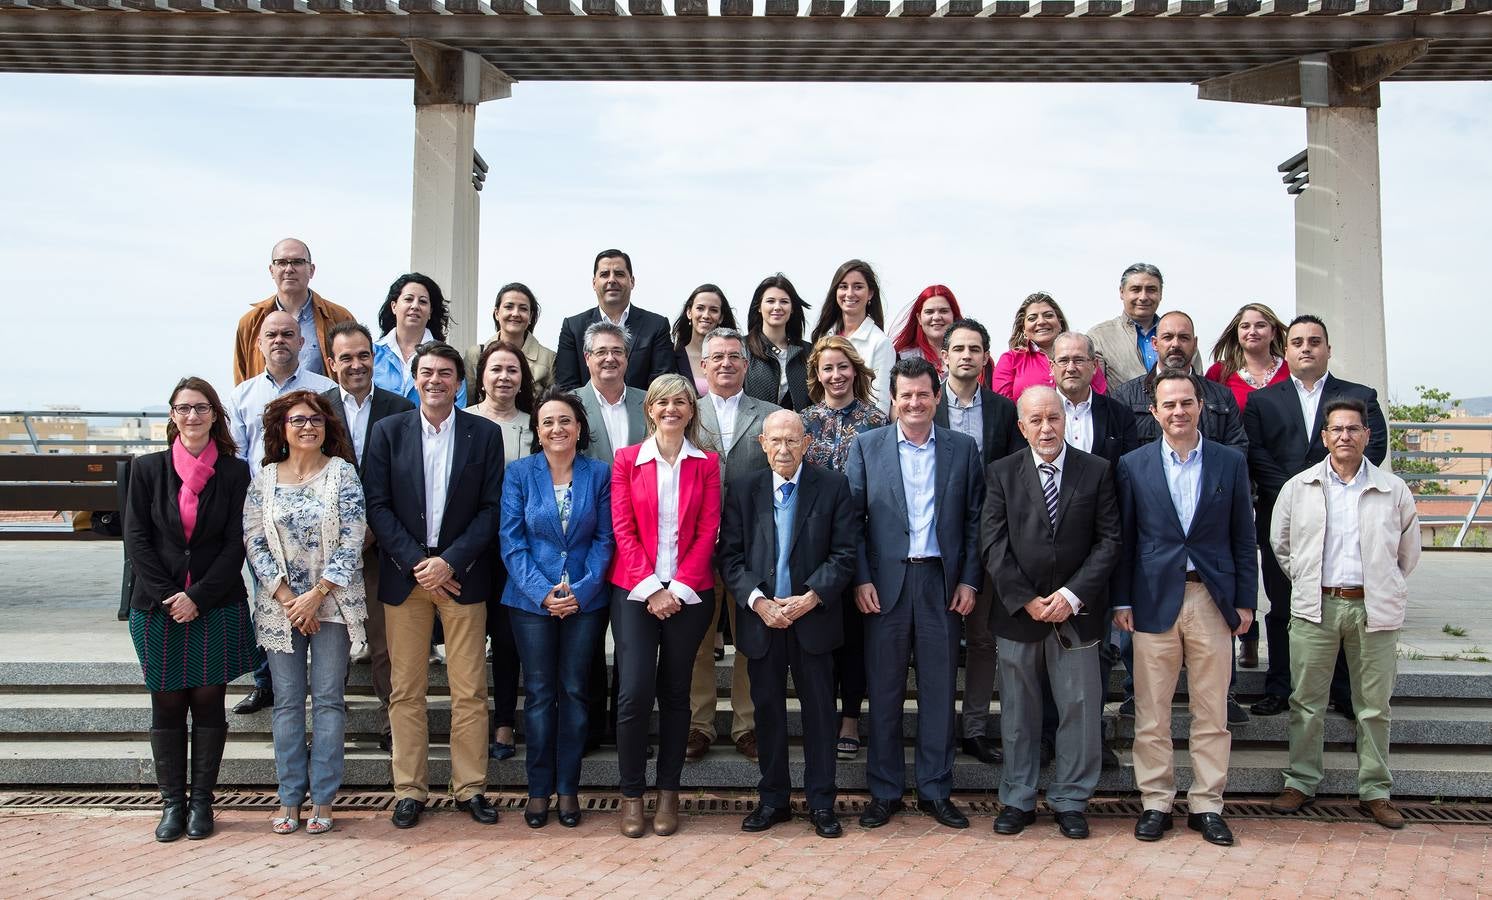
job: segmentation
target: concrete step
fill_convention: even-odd
[[[0,783],[45,786],[79,785],[148,787],[155,782],[148,744],[142,741],[6,741],[0,741]],[[1452,751],[1397,747],[1392,755],[1396,797],[1478,798],[1492,796],[1492,751],[1484,747]],[[760,780],[757,764],[732,751],[716,748],[702,760],[685,766],[682,782],[687,789],[751,789]],[[1230,794],[1273,794],[1282,788],[1283,749],[1239,748],[1232,753],[1228,789]],[[268,741],[233,741],[227,746],[220,781],[224,788],[269,788],[275,785],[272,747]],[[369,743],[357,743],[347,749],[344,784],[349,787],[388,788],[389,782],[388,756]],[[1328,751],[1324,757],[1326,776],[1318,791],[1324,795],[1353,795],[1356,791],[1356,757],[1348,751]],[[953,769],[955,791],[997,791],[1001,770],[959,754]],[[606,748],[585,758],[580,779],[585,788],[614,789],[618,781],[615,751]],[[496,790],[517,790],[527,783],[522,750],[514,759],[489,763],[489,785]],[[1103,773],[1097,790],[1104,792],[1131,792],[1136,790],[1128,753],[1121,751],[1121,768]],[[864,791],[864,750],[857,760],[838,762],[835,781],[843,791]],[[431,747],[429,774],[432,787],[449,781],[449,748],[438,744]],[[1184,791],[1191,781],[1190,760],[1184,748],[1175,753],[1179,790]],[[790,748],[790,769],[795,787],[801,787],[803,770],[801,747]],[[913,750],[905,749],[908,790],[912,790]],[[1043,773],[1041,785],[1050,780],[1050,770]],[[656,774],[650,761],[648,781]]]
[[[142,692],[90,694],[37,692],[0,694],[0,736],[144,735],[149,731],[151,718],[149,695]],[[1405,700],[1394,703],[1392,734],[1394,745],[1453,745],[1492,746],[1492,705],[1483,701],[1465,701],[1455,704],[1433,700]],[[1270,717],[1256,717],[1231,729],[1236,742],[1287,744],[1288,738],[1288,713]],[[347,733],[351,738],[376,736],[379,729],[376,700],[372,696],[354,695],[347,697]],[[235,740],[246,735],[267,739],[272,727],[270,710],[247,716],[231,715],[230,727]],[[1355,739],[1355,725],[1337,713],[1326,714],[1326,744],[1350,745]],[[441,739],[448,735],[450,720],[449,699],[434,696],[427,702],[431,734]],[[1117,716],[1117,704],[1110,703],[1107,710],[1108,729],[1124,742],[1133,739],[1134,719]],[[723,744],[731,729],[731,708],[729,698],[718,698],[714,724]],[[1192,718],[1184,703],[1173,704],[1172,737],[1186,739]],[[789,736],[802,737],[801,705],[795,697],[787,702]],[[903,733],[914,733],[917,720],[916,704],[908,703],[903,716]],[[991,733],[998,734],[999,701],[991,705],[995,721]],[[518,725],[521,740],[523,699],[520,695]],[[229,697],[230,707],[245,691],[234,690]]]

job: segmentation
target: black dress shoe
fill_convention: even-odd
[[[873,799],[865,808],[858,821],[861,826],[867,828],[876,828],[887,824],[890,820],[891,816],[904,810],[904,803],[901,799],[887,800]]]
[[[378,744],[379,749],[385,752],[391,752],[391,735],[381,735],[378,740]]]
[[[549,802],[547,798],[531,798],[525,808],[523,818],[528,827],[535,829],[543,827],[547,824],[549,813]]]
[[[484,795],[479,793],[464,801],[457,801],[455,805],[458,809],[469,812],[474,820],[481,824],[495,824],[498,820],[498,813],[496,808],[486,799]]]
[[[243,715],[252,714],[264,709],[272,707],[274,703],[273,691],[269,689],[256,687],[237,704],[233,708],[233,713]]]
[[[1355,721],[1356,717],[1354,708],[1350,699],[1345,697],[1337,697],[1330,701],[1329,708],[1338,712],[1350,721]]]
[[[516,748],[514,744],[492,741],[489,745],[489,758],[495,760],[504,760],[512,758],[516,753]]]
[[[1288,698],[1272,694],[1269,694],[1250,706],[1250,712],[1255,715],[1264,716],[1273,716],[1287,712],[1289,707]]]
[[[1145,810],[1137,821],[1134,832],[1136,838],[1143,841],[1159,841],[1173,826],[1173,818],[1171,813],[1154,810]]]
[[[921,811],[930,816],[944,826],[957,829],[964,829],[970,826],[967,818],[950,799],[934,799],[918,796],[918,806]]]
[[[759,832],[767,830],[776,824],[790,821],[792,817],[790,809],[774,807],[766,804],[759,804],[753,811],[744,818],[740,829],[745,832]]]
[[[1201,833],[1207,842],[1220,846],[1232,846],[1235,838],[1219,813],[1194,813],[1188,815],[1187,824],[1190,829]]]
[[[993,829],[995,833],[1003,835],[1015,835],[1021,833],[1025,827],[1034,824],[1037,815],[1034,810],[1021,810],[1013,806],[1004,806],[995,819]]]
[[[1120,760],[1108,741],[1104,741],[1101,745],[1101,771],[1112,771],[1120,768]]]
[[[1073,839],[1087,839],[1090,835],[1089,826],[1085,814],[1077,811],[1061,811],[1054,814],[1061,834],[1065,837]]]
[[[1228,694],[1226,709],[1227,721],[1228,725],[1235,725],[1247,723],[1250,719],[1249,714],[1236,699],[1232,694]]]
[[[841,824],[833,810],[828,808],[810,810],[809,819],[819,837],[827,838],[839,838],[843,833]]]
[[[421,813],[425,807],[425,802],[409,798],[405,798],[398,801],[392,815],[392,822],[395,827],[405,829],[414,827],[419,821]]]
[[[963,739],[961,748],[963,753],[976,758],[983,763],[990,764],[999,764],[1003,762],[1003,752],[984,736],[977,736]]]

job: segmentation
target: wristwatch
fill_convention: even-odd
[[[316,585],[312,588],[317,591],[322,598],[328,597],[330,590],[325,586],[324,582],[318,581]]]

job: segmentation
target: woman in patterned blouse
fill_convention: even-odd
[[[365,641],[366,600],[361,565],[366,526],[364,497],[350,441],[336,412],[326,399],[310,391],[293,391],[273,401],[264,408],[264,463],[251,484],[244,510],[244,537],[248,559],[255,575],[254,622],[260,645],[266,650],[277,689],[272,726],[281,807],[271,826],[276,834],[290,834],[300,827],[300,807],[308,789],[313,807],[306,832],[320,835],[332,829],[331,806],[342,781],[345,716],[344,690],[351,643]],[[305,720],[308,654],[310,659],[313,735],[308,759]]]
[[[857,434],[888,424],[889,418],[870,401],[874,374],[847,338],[829,334],[817,340],[808,359],[809,395],[812,404],[801,413],[809,441],[804,461],[843,473],[851,443]],[[841,703],[841,727],[836,749],[841,759],[854,759],[860,750],[859,717],[866,690],[863,616],[853,603],[842,604],[846,641],[835,653],[835,672]]]

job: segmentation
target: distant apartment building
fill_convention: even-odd
[[[164,448],[167,421],[163,414],[116,417],[96,417],[80,415],[78,407],[48,407],[45,411],[24,416],[14,415],[0,415],[0,453],[36,453],[139,454]],[[152,442],[148,445],[125,443],[142,440]]]

